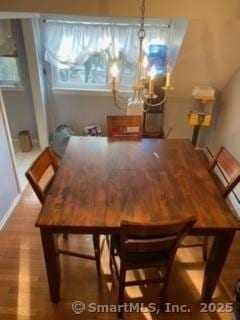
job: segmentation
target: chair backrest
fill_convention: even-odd
[[[124,116],[107,116],[108,137],[119,138],[123,137],[128,138],[142,138],[143,132],[143,117],[139,115],[128,115]]]
[[[192,216],[180,221],[172,222],[167,224],[151,225],[141,224],[122,221],[121,226],[120,234],[121,246],[121,258],[127,260],[128,254],[141,254],[154,253],[158,254],[163,253],[168,257],[168,262],[172,261],[175,255],[176,251],[184,237],[196,221],[195,217]]]
[[[222,146],[215,155],[209,166],[209,171],[213,174],[216,179],[215,179],[223,196],[223,197],[227,197],[228,195],[233,189],[240,181],[240,165],[236,159],[233,156],[226,148]],[[224,178],[224,180],[220,179],[218,175],[216,174],[215,170],[216,166],[217,166]]]
[[[38,157],[31,166],[25,174],[28,180],[35,192],[37,196],[42,204],[44,203],[47,193],[49,187],[59,166],[59,161],[53,152],[51,148],[47,147]],[[54,173],[43,186],[40,183],[41,178],[42,178],[50,166],[51,167],[52,167]]]

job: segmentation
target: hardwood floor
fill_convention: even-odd
[[[56,305],[50,303],[44,262],[40,240],[39,230],[34,227],[41,205],[28,185],[14,212],[5,227],[0,232],[0,320],[44,320],[93,319],[116,319],[116,313],[92,313],[84,311],[79,315],[75,315],[72,310],[72,305],[74,301],[80,300],[87,304],[92,302],[109,305],[117,302],[117,282],[112,277],[108,265],[108,255],[106,244],[103,243],[102,264],[102,276],[99,282],[96,272],[95,262],[65,256],[61,256],[62,270],[62,279],[61,302]],[[191,311],[187,313],[168,313],[157,316],[149,313],[126,313],[125,319],[137,319],[141,320],[156,319],[191,319],[204,320],[210,319],[217,320],[234,319],[233,314],[223,313],[200,313],[200,294],[202,282],[202,273],[204,265],[201,258],[201,249],[179,249],[170,286],[169,301],[177,305],[187,304]],[[231,302],[236,280],[240,277],[239,267],[240,263],[239,235],[237,233],[227,261],[219,284],[214,296],[214,303],[224,303]],[[126,290],[126,302],[150,302],[153,295],[157,296],[158,292],[157,286],[150,286],[146,288],[131,287]],[[61,245],[88,252],[92,249],[92,241],[90,236],[70,236],[68,241],[60,239]],[[129,277],[139,277],[140,273],[133,273]]]

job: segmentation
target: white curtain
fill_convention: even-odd
[[[62,67],[78,64],[84,64],[93,53],[99,53],[104,50],[107,52],[110,58],[117,58],[119,54],[123,54],[130,63],[136,63],[138,56],[139,48],[138,31],[139,27],[135,25],[118,25],[81,23],[53,22],[50,21],[45,23],[45,60],[57,66],[62,65]],[[167,44],[168,38],[169,28],[157,26],[145,26],[146,36],[144,40],[143,47],[144,51],[148,54],[149,44]]]
[[[15,42],[12,36],[11,21],[9,20],[7,20],[3,19],[5,20],[0,20],[0,56],[6,56],[13,55],[16,53],[16,49]]]

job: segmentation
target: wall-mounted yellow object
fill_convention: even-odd
[[[195,126],[210,126],[211,120],[211,115],[206,113],[204,113],[190,112],[188,117],[188,121],[190,125]]]

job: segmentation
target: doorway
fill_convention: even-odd
[[[31,164],[41,152],[39,144],[38,132],[36,122],[28,70],[21,23],[20,19],[4,19],[0,21],[2,33],[2,38],[0,42],[0,70],[0,83],[4,104],[5,112],[9,128],[10,139],[12,143],[15,160],[17,174],[21,191],[26,187],[27,181],[24,174]],[[28,146],[26,146],[26,138],[24,145],[23,139],[19,140],[19,133],[23,131],[28,132],[29,140]]]

